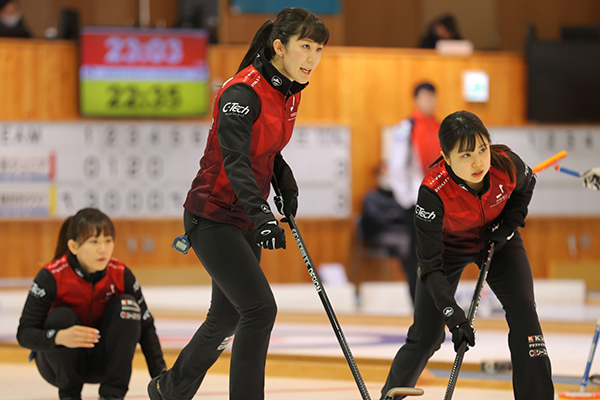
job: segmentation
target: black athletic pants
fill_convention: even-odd
[[[58,387],[60,398],[72,397],[79,398],[84,383],[100,383],[99,394],[103,396],[111,395],[122,399],[127,392],[132,370],[132,362],[136,346],[141,334],[141,316],[138,312],[136,317],[124,319],[121,316],[121,300],[132,300],[136,305],[134,296],[128,295],[122,295],[112,299],[109,303],[105,312],[100,329],[100,340],[93,349],[58,347],[54,350],[49,351],[37,352],[35,356],[36,364],[40,373],[44,379],[54,386]],[[80,324],[77,316],[70,308],[60,307],[51,311],[44,324],[44,329],[63,329]],[[129,316],[136,314],[130,308],[126,310]]]
[[[529,263],[520,234],[517,232],[505,246],[494,254],[487,279],[487,283],[496,295],[503,307],[509,328],[508,340],[513,370],[513,392],[516,400],[554,400],[554,392],[550,362],[543,339],[542,332],[535,306],[532,275]],[[414,387],[429,359],[445,340],[445,328],[443,315],[437,309],[423,282],[419,279],[417,286],[413,325],[409,329],[406,341],[395,356],[386,383],[382,390],[382,398],[389,389],[395,387]],[[474,259],[444,256],[444,263],[451,286],[455,292],[464,267],[475,261],[480,267],[484,254],[480,254]]]
[[[184,225],[196,254],[212,279],[211,304],[206,319],[180,354],[172,368],[159,378],[160,392],[165,400],[188,400],[194,397],[208,370],[223,352],[234,333],[230,367],[230,400],[262,400],[264,396],[264,371],[269,342],[277,311],[276,303],[269,284],[259,264],[261,251],[254,240],[254,232],[242,230],[232,225],[219,223],[194,216],[186,211],[184,215]]]

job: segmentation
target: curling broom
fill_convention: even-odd
[[[585,392],[588,380],[590,370],[592,362],[594,357],[600,334],[600,316],[597,321],[596,327],[593,338],[592,343],[583,377],[581,382],[579,391],[571,391],[563,392],[559,393],[559,399],[600,399],[600,393],[596,392]]]
[[[567,151],[563,150],[542,162],[537,165],[533,168],[533,173],[537,173],[545,169],[559,161],[567,156]]]

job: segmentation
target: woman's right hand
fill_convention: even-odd
[[[70,348],[93,348],[100,338],[100,333],[97,329],[79,325],[74,325],[68,328],[59,330],[55,336],[55,344],[64,346]]]

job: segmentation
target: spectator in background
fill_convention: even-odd
[[[387,176],[383,178],[387,187],[402,210],[401,214],[412,216],[406,220],[407,227],[404,232],[409,234],[409,245],[401,247],[407,249],[406,253],[401,256],[402,263],[407,276],[412,298],[415,293],[417,264],[414,222],[413,219],[418,190],[429,165],[439,157],[441,151],[437,135],[439,127],[439,122],[434,116],[437,104],[437,100],[434,86],[428,82],[423,82],[415,87],[413,98],[414,102],[414,108],[409,118],[402,120],[392,128],[390,147],[385,162],[387,166]]]
[[[422,38],[419,45],[420,48],[429,49],[435,49],[438,40],[461,40],[462,36],[459,31],[457,22],[454,16],[450,14],[446,14],[434,20],[430,25],[426,33]]]
[[[177,28],[192,29],[206,29],[209,35],[209,43],[218,43],[218,34],[217,30],[219,21],[218,14],[218,0],[179,0],[179,20],[177,24]]]
[[[375,170],[378,181],[378,187],[368,193],[363,201],[359,230],[368,247],[386,250],[388,254],[399,259],[404,270],[409,287],[411,298],[414,303],[417,274],[417,261],[414,243],[415,232],[413,218],[413,210],[402,207],[395,199],[390,186],[386,162],[381,162]]]
[[[0,37],[23,38],[30,38],[31,34],[25,24],[21,14],[16,0],[0,0]]]

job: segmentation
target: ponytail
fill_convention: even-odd
[[[68,235],[71,223],[73,216],[69,216],[63,223],[59,231],[57,243],[53,259],[57,259],[68,253],[68,247],[67,243],[69,239]]]
[[[491,161],[491,165],[503,172],[508,174],[510,178],[510,182],[514,184],[516,177],[516,167],[511,159],[504,153],[511,150],[508,146],[500,144],[495,144],[490,146]]]
[[[256,33],[247,52],[242,61],[238,69],[238,73],[239,72],[247,67],[252,64],[258,53],[263,49],[268,48],[269,40],[274,27],[275,21],[274,19],[270,19],[263,24]],[[269,54],[265,56],[269,60],[273,57]]]

